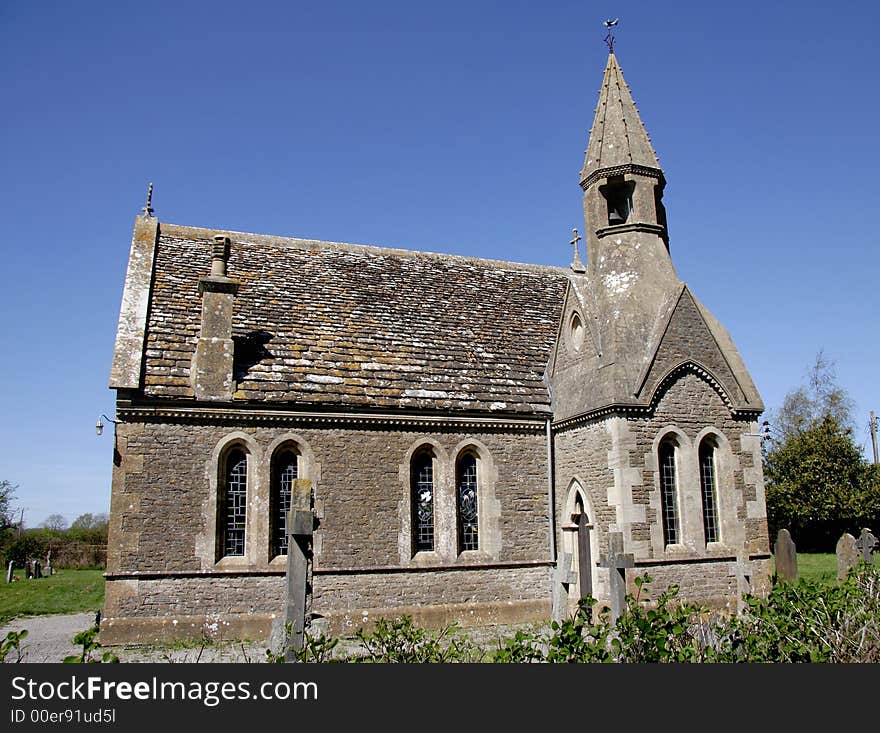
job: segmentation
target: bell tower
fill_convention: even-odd
[[[580,179],[583,194],[586,231],[588,291],[594,301],[600,329],[615,336],[606,341],[607,348],[602,358],[606,364],[617,363],[619,370],[635,354],[644,351],[649,329],[656,322],[658,314],[680,284],[669,255],[666,215],[662,200],[665,183],[664,174],[612,48],[608,56]]]

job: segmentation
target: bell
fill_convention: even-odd
[[[611,225],[624,223],[625,219],[623,219],[617,209],[612,209],[609,214],[609,223]]]

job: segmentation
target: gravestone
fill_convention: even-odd
[[[873,553],[878,544],[878,540],[869,529],[863,528],[856,543],[856,547],[861,555],[861,559],[868,564],[873,564]]]
[[[33,576],[35,579],[39,579],[43,577],[42,572],[42,566],[39,560],[34,560],[33,565]]]
[[[295,654],[303,649],[305,635],[311,613],[312,583],[312,537],[314,529],[314,517],[311,481],[307,479],[296,479],[291,488],[291,507],[288,515],[287,596],[285,619],[291,626],[291,637],[289,646],[285,656],[288,662],[296,661]]]
[[[33,577],[32,564],[32,560],[26,560],[24,565],[25,573],[25,577],[29,579]]]
[[[836,546],[837,568],[837,576],[838,582],[842,582],[847,576],[851,568],[856,565],[859,559],[859,553],[855,537],[848,533],[844,533],[838,541]]]
[[[737,558],[737,562],[729,572],[729,576],[736,578],[737,598],[737,612],[740,613],[745,609],[746,605],[743,596],[752,592],[752,577],[753,571],[751,561],[747,560],[748,556],[740,554]]]
[[[609,579],[612,623],[616,623],[625,610],[626,596],[626,582],[625,569],[634,567],[634,558],[632,554],[623,554],[623,534],[619,532],[611,532],[609,536],[609,551],[607,555],[602,555],[598,564],[600,568],[609,568]]]
[[[14,561],[9,561],[8,565],[6,577],[6,583],[12,583],[14,578]]]
[[[787,529],[780,529],[778,533],[777,540],[774,549],[774,553],[776,569],[776,573],[780,578],[791,581],[797,580],[798,574],[796,547]]]

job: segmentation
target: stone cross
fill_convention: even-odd
[[[10,561],[8,564],[6,579],[6,583],[12,583],[14,578],[14,562]]]
[[[312,581],[312,539],[315,519],[311,483],[309,479],[296,479],[291,488],[291,507],[288,515],[287,530],[288,534],[286,622],[291,624],[291,643],[286,653],[286,659],[290,662],[296,661],[295,653],[303,649],[305,635],[311,613]]]
[[[796,547],[787,529],[780,529],[778,533],[777,540],[774,549],[774,553],[776,569],[776,573],[780,578],[791,581],[797,580],[798,574]]]
[[[862,559],[869,564],[873,564],[873,553],[878,544],[878,540],[868,528],[862,528],[856,547],[862,555]]]
[[[738,555],[736,563],[727,575],[736,578],[737,592],[737,612],[740,613],[745,609],[746,603],[743,598],[743,596],[752,592],[752,564],[748,559],[748,555]]]
[[[592,527],[588,522],[588,516],[584,513],[579,513],[576,517],[577,526],[578,550],[579,588],[580,597],[592,596],[593,591],[592,584],[590,534]]]
[[[625,569],[634,567],[634,556],[630,554],[624,554],[623,534],[619,532],[611,532],[609,536],[609,554],[600,556],[599,567],[609,568],[609,574],[611,609],[611,619],[614,624],[624,612],[626,600],[626,582]]]
[[[574,272],[586,272],[585,268],[579,256],[579,248],[578,243],[582,238],[579,234],[576,228],[573,231],[573,238],[570,242],[574,249],[574,255],[573,260],[570,266]]]
[[[836,545],[837,567],[837,578],[839,583],[845,580],[851,568],[856,565],[859,559],[859,553],[855,537],[849,533],[844,533],[840,538]]]

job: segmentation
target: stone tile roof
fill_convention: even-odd
[[[234,303],[233,330],[235,341],[237,400],[346,407],[518,412],[549,412],[549,399],[543,376],[558,325],[567,278],[563,269],[364,246],[270,237],[160,224],[146,337],[144,394],[164,398],[193,398],[189,369],[199,334],[201,301],[197,281],[210,271],[211,236],[221,233],[233,238],[228,274],[242,283]]]

